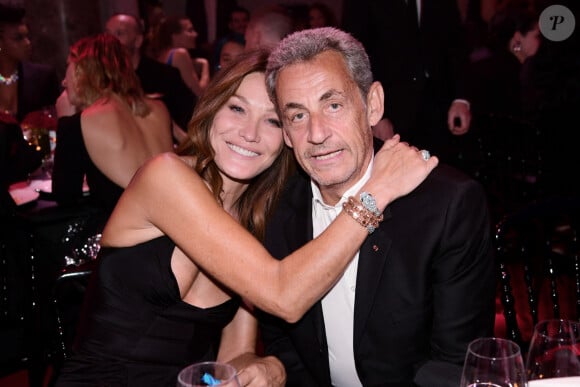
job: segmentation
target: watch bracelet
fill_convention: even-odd
[[[379,224],[383,219],[383,214],[378,215],[367,208],[363,203],[351,196],[347,200],[343,205],[343,210],[350,216],[355,220],[362,226],[366,228],[369,234],[372,234],[379,225]]]

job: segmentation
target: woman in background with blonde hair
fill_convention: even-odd
[[[63,85],[66,89],[57,101],[58,128],[52,182],[52,192],[59,202],[73,202],[83,196],[83,179],[85,175],[90,191],[90,202],[108,215],[138,168],[150,157],[159,153],[173,150],[171,131],[171,118],[163,103],[145,96],[133,68],[128,52],[118,39],[109,34],[101,34],[81,39],[71,47],[67,62],[67,68]]]

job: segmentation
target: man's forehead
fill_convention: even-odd
[[[136,23],[130,16],[120,15],[113,18],[107,23],[107,27],[111,28],[111,29],[128,31],[129,30],[136,32],[138,32],[138,26],[134,23]]]

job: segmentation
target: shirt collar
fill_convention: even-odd
[[[352,186],[344,192],[340,200],[336,205],[332,206],[326,204],[323,199],[319,188],[315,182],[311,179],[311,187],[313,195],[313,202],[327,208],[338,207],[342,207],[342,204],[351,196],[357,193],[361,188],[370,178],[371,173],[374,160],[374,155],[373,155],[367,168],[364,175]]]

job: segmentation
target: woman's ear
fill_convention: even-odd
[[[370,126],[374,126],[382,119],[384,111],[384,91],[382,86],[380,82],[376,81],[372,83],[372,84],[367,95],[367,118],[369,122]]]

